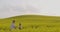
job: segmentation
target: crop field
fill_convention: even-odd
[[[8,18],[2,19],[0,19],[0,32],[60,32],[60,17],[51,16],[47,16],[35,15],[23,15],[21,16],[17,16]],[[14,21],[15,19],[16,23],[15,21],[16,29],[12,29],[11,31],[10,27],[13,19]],[[22,29],[20,31],[18,28],[20,22],[22,25]]]

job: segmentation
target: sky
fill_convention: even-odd
[[[0,0],[0,18],[5,18],[15,16],[28,14],[35,14],[42,15],[55,16],[60,16],[60,0]]]

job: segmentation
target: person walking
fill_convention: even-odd
[[[19,27],[18,27],[20,31],[22,29],[22,25],[23,24],[19,23]]]
[[[13,20],[11,26],[11,30],[14,29],[16,29],[15,22],[15,20]]]

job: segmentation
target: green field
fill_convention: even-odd
[[[37,15],[23,15],[21,16],[17,16],[8,18],[2,19],[0,19],[0,32],[60,32],[60,17],[51,16],[47,16]],[[17,28],[12,30],[13,31],[10,31],[10,27],[12,20],[16,20],[16,23],[15,24]],[[23,26],[22,30],[19,30],[18,27],[19,23],[22,23],[22,28]]]

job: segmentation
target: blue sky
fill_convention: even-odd
[[[56,16],[60,16],[60,0],[0,0],[0,18],[4,18],[14,16],[26,14],[34,14],[43,15]]]

